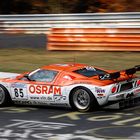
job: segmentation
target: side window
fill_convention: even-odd
[[[34,81],[43,82],[49,82],[53,81],[56,76],[58,72],[56,71],[50,70],[46,70],[40,69],[42,70],[39,70],[34,73],[30,75],[29,76],[30,79]]]

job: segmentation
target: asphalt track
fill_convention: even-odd
[[[122,110],[116,110],[104,109],[98,110],[94,112],[85,113],[75,112],[71,109],[59,108],[42,107],[22,106],[16,106],[0,108],[0,140],[59,140],[92,140],[117,139],[126,140],[130,139],[135,139],[140,140],[140,105]],[[40,45],[40,41],[36,40],[36,36],[32,36],[28,37],[22,36],[0,35],[0,41],[1,47],[15,47],[15,46],[19,47],[24,44],[25,47],[36,47],[36,48],[44,46],[45,49],[46,37],[44,36],[40,36],[42,40]],[[34,44],[30,43],[34,41]],[[7,41],[4,40],[9,40]]]
[[[0,108],[0,140],[46,140],[44,139],[51,140],[86,140],[119,139],[123,140],[128,139],[140,139],[140,107],[138,104],[137,106],[129,108],[123,110],[119,110],[101,109],[94,112],[84,113],[76,112],[70,109],[62,108],[39,107],[25,106],[16,106]]]
[[[19,47],[24,48],[35,48],[40,49],[38,48],[46,49],[47,40],[47,36],[44,34],[0,34],[0,48],[21,48]]]

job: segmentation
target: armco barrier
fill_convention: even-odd
[[[0,33],[31,33],[35,34],[44,33],[49,33],[50,29],[53,28],[101,28],[140,28],[140,12],[125,12],[121,13],[95,13],[75,14],[37,14],[9,15],[0,15]]]
[[[48,36],[48,42],[47,46],[48,50],[80,50],[99,51],[140,51],[140,28],[110,28],[112,29],[106,28],[53,28],[51,32]]]
[[[140,12],[126,12],[122,13],[96,13],[74,14],[44,14],[12,15],[0,15],[0,33],[8,33],[14,34],[12,33],[27,34],[47,34],[49,42],[47,45],[47,49],[52,50],[90,50],[97,51],[101,50],[116,51],[114,50],[121,51],[140,51]]]

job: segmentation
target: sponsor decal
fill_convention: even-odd
[[[29,101],[27,101],[15,100],[14,103],[17,104],[21,104],[28,105],[33,104]]]
[[[101,93],[105,93],[105,89],[99,88],[100,87],[95,87],[95,92],[101,94]]]
[[[58,102],[59,101],[65,101],[66,100],[66,96],[64,96],[54,95],[54,101]]]
[[[51,97],[47,97],[46,100],[49,101],[53,101],[55,100]]]
[[[45,101],[43,100],[48,101],[53,101],[53,97],[48,96],[50,97],[40,96],[42,97],[36,96],[31,96],[30,99],[33,100],[41,100],[40,103],[42,100]]]
[[[92,84],[92,82],[84,81],[79,81],[77,82],[73,82],[72,85],[75,84]]]
[[[86,70],[92,71],[96,71],[96,69],[94,67],[90,66],[86,66],[86,68],[85,66]]]
[[[34,94],[50,94],[61,95],[61,88],[58,86],[54,86],[40,85],[29,85],[28,89],[29,93]]]
[[[39,98],[42,100],[46,100],[48,98],[44,96],[43,96]]]
[[[98,96],[97,99],[102,99],[106,97],[107,96]]]
[[[31,101],[31,104],[34,105],[47,105],[49,104],[45,101],[41,101],[37,100],[39,101],[33,100],[35,101]]]
[[[27,95],[27,85],[23,83],[13,83],[12,85],[11,83],[11,87],[10,91],[11,89],[12,99],[27,99],[28,98]]]
[[[111,74],[107,74],[103,75],[99,75],[99,79],[102,80],[104,80],[109,79],[110,75]]]
[[[36,97],[30,97],[31,100],[39,100],[41,98],[34,96]]]
[[[22,83],[15,83],[11,84],[11,87],[14,88],[16,87],[17,88],[25,88],[26,86],[26,84]]]

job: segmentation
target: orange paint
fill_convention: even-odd
[[[47,35],[48,42],[47,45],[47,49],[50,50],[79,50],[98,51],[140,51],[140,28],[52,28],[51,33]]]

